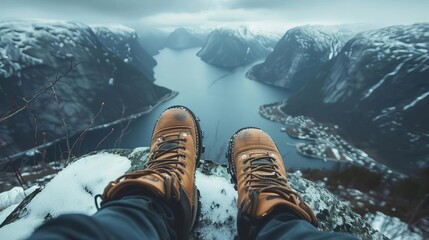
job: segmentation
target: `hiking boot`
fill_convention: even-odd
[[[287,180],[285,168],[282,158],[274,142],[269,135],[260,129],[256,128],[245,128],[239,130],[231,137],[227,154],[229,165],[228,169],[232,180],[238,193],[238,215],[237,219],[238,229],[238,237],[245,239],[254,238],[263,224],[272,213],[284,211],[290,212],[303,219],[317,226],[317,219],[312,211],[299,194],[292,190]]]
[[[110,183],[106,188],[102,196],[103,202],[122,198],[131,192],[135,195],[136,190],[140,194],[152,196],[164,200],[173,212],[175,221],[173,226],[177,233],[179,239],[187,238],[195,223],[199,206],[197,189],[195,183],[195,170],[203,150],[202,143],[202,132],[197,118],[188,108],[181,106],[174,106],[167,109],[160,115],[154,128],[152,137],[149,157],[147,165],[145,169],[127,173],[120,177],[115,181]]]

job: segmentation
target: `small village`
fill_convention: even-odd
[[[386,177],[398,179],[404,178],[406,176],[394,171],[372,159],[368,154],[361,150],[356,148],[343,139],[338,133],[339,127],[336,125],[319,123],[309,118],[302,116],[293,117],[286,114],[281,110],[285,103],[284,102],[275,103],[261,106],[259,111],[262,116],[270,120],[278,122],[286,125],[279,130],[287,133],[291,137],[296,139],[305,140],[301,143],[295,144],[298,153],[304,156],[325,161],[332,161],[349,163],[366,168],[372,171],[383,173]]]

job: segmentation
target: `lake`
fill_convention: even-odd
[[[275,102],[287,98],[291,93],[283,89],[247,79],[244,75],[252,65],[237,68],[230,70],[215,67],[204,62],[196,55],[199,49],[173,50],[167,48],[162,50],[155,58],[158,63],[155,69],[156,84],[178,91],[179,95],[156,108],[149,114],[133,122],[123,139],[121,147],[129,148],[149,145],[152,129],[160,113],[166,108],[173,105],[184,105],[191,109],[201,120],[201,126],[205,133],[204,143],[206,150],[202,157],[217,162],[226,162],[225,156],[228,140],[235,131],[243,127],[252,126],[261,128],[270,134],[280,149],[287,167],[300,168],[315,168],[332,167],[334,163],[328,163],[317,160],[305,158],[297,153],[293,144],[299,141],[291,138],[285,133],[280,131],[282,125],[268,120],[260,116],[258,112],[260,105]]]

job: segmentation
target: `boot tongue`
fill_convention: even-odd
[[[262,165],[268,166],[272,166],[272,162],[267,158],[262,158],[252,161],[251,164],[253,166],[264,166]],[[268,177],[273,178],[277,177],[277,173],[276,175],[275,171],[271,172],[267,172],[263,171],[259,172],[259,170],[257,174],[264,177]]]
[[[165,144],[159,147],[160,150],[168,150],[176,147],[180,145],[177,143],[168,143],[166,144]]]
[[[270,165],[271,163],[271,161],[267,159],[263,158],[261,159],[255,160],[251,162],[252,167],[254,165]]]

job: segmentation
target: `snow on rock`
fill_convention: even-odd
[[[12,212],[15,217],[8,220],[0,230],[0,239],[21,239],[30,236],[31,232],[45,220],[66,213],[72,213],[93,214],[96,210],[94,204],[94,195],[102,192],[107,183],[127,171],[131,171],[142,168],[148,160],[148,147],[131,150],[107,150],[85,156],[77,160],[59,173],[53,180],[26,205],[21,206]],[[201,213],[198,224],[193,233],[193,239],[233,239],[236,233],[237,194],[229,180],[230,179],[226,166],[207,161],[201,161],[196,174],[196,183],[201,195],[200,199],[201,205]],[[298,191],[313,209],[320,222],[320,230],[348,232],[362,239],[383,239],[383,235],[373,229],[346,204],[335,198],[331,193],[311,182],[304,179],[296,174],[288,174],[289,181],[292,187]],[[68,191],[63,191],[66,184]],[[101,165],[104,171],[99,171]],[[0,218],[4,214],[0,212]]]
[[[0,210],[7,208],[12,205],[16,204],[22,201],[25,197],[33,192],[37,187],[38,186],[32,186],[32,187],[26,190],[25,190],[21,187],[15,187],[8,191],[0,193]]]
[[[75,162],[62,171],[50,182],[45,187],[25,208],[24,214],[21,219],[5,226],[0,229],[0,239],[22,239],[31,235],[32,231],[46,219],[59,216],[60,214],[71,213],[93,214],[96,210],[94,203],[94,194],[102,192],[107,183],[125,172],[131,165],[130,161],[125,157],[117,155],[105,153],[101,153],[95,155],[84,157]],[[103,166],[103,171],[99,170],[100,166]]]
[[[342,102],[347,100],[351,94],[359,93],[363,99],[369,98],[383,85],[386,87],[406,75],[415,75],[429,71],[429,36],[426,34],[429,30],[429,24],[421,24],[403,26],[395,26],[364,32],[355,36],[347,45],[335,62],[334,67],[348,68],[348,70],[337,75],[331,76],[329,80],[323,89],[324,95],[324,102],[329,103]],[[341,84],[352,80],[353,84]],[[362,72],[359,76],[354,75],[358,72]],[[424,87],[420,92],[426,92]],[[342,63],[342,66],[336,66]]]
[[[201,210],[200,222],[212,222],[217,224],[208,224],[203,227],[199,227],[197,231],[206,239],[233,239],[236,233],[237,198],[237,193],[233,186],[225,177],[213,175],[206,175],[199,171],[196,174],[196,183],[201,195],[200,200],[202,205]]]
[[[316,76],[327,62],[338,54],[345,43],[349,39],[353,36],[354,32],[343,27],[335,26],[330,27],[324,26],[308,25],[294,28],[286,32],[282,39],[278,43],[275,47],[273,52],[266,58],[265,62],[253,66],[246,75],[249,79],[261,81],[278,86],[294,90],[297,90],[303,86],[310,80]]]
[[[232,68],[248,64],[266,56],[271,52],[273,44],[272,43],[277,41],[277,36],[273,35],[270,39],[267,35],[258,35],[254,34],[246,27],[234,28],[236,29],[221,28],[213,30],[208,37],[204,46],[197,54],[203,61],[216,66],[228,68]]]
[[[373,228],[379,231],[392,240],[400,240],[404,239],[413,240],[420,240],[424,239],[423,234],[418,230],[410,231],[407,224],[398,219],[399,218],[387,216],[380,212],[376,212],[375,214],[368,214],[365,216],[365,220],[370,223]]]
[[[146,51],[140,43],[139,40],[140,37],[135,30],[129,27],[122,25],[116,24],[114,25],[92,25],[91,28],[94,32],[102,44],[110,51],[121,58],[125,63],[129,63],[138,68],[148,79],[155,80],[153,68],[155,67],[157,63],[155,59]]]
[[[18,204],[13,204],[4,209],[0,211],[0,223],[4,221],[5,221],[5,220],[18,206]],[[1,233],[1,228],[0,231]]]
[[[427,150],[429,145],[429,113],[428,109],[429,105],[429,23],[420,24],[393,26],[363,32],[356,35],[345,44],[341,51],[324,68],[316,78],[305,86],[302,90],[289,98],[286,106],[283,110],[292,115],[303,115],[314,117],[320,121],[334,123],[343,128],[354,141],[376,151],[375,155],[379,156],[395,168],[406,173],[413,174],[424,166],[418,166],[417,162],[421,160],[425,162],[425,166],[429,166],[429,155]]]

